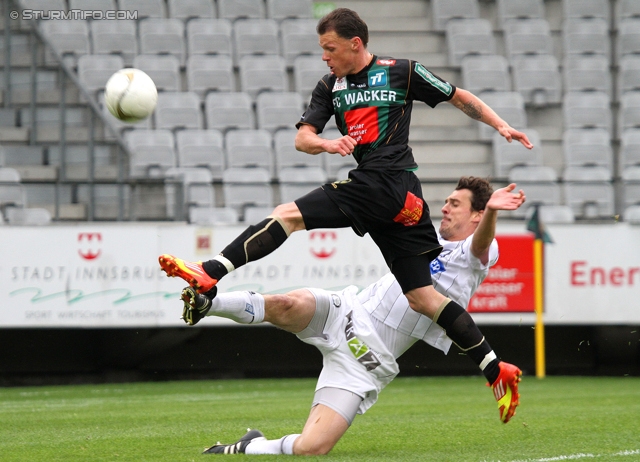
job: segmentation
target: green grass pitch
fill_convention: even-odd
[[[631,462],[640,460],[640,379],[631,377],[611,378],[551,377],[541,380],[526,376],[521,384],[521,405],[514,419],[506,425],[499,422],[497,408],[490,391],[479,376],[450,378],[397,378],[382,394],[377,404],[363,416],[358,416],[353,425],[329,456],[303,459],[331,461],[530,461],[587,460]],[[0,389],[0,461],[198,461],[220,456],[200,455],[203,448],[218,441],[233,442],[249,427],[261,429],[269,439],[300,432],[307,416],[315,382],[310,379],[280,379],[272,380],[187,381],[179,382],[12,388]],[[287,456],[237,456],[235,460],[276,460]]]

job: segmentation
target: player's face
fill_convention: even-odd
[[[359,47],[359,39],[355,38],[351,39],[347,39],[340,37],[333,30],[319,36],[319,43],[323,51],[322,59],[326,62],[332,73],[339,77],[343,77],[357,72],[356,66],[358,65],[357,58]]]
[[[481,213],[472,210],[471,203],[472,192],[465,188],[460,190],[456,190],[445,200],[445,204],[441,209],[443,216],[439,230],[440,234],[445,240],[456,241],[465,239],[474,232],[481,217]]]

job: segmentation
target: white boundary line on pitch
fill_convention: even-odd
[[[581,453],[551,457],[532,459],[523,459],[513,460],[509,462],[550,462],[570,460],[587,459],[593,459],[603,457],[622,457],[634,455],[640,455],[640,449],[635,449],[633,450],[625,450],[610,454],[601,454]],[[485,460],[484,462],[489,462]],[[499,460],[495,462],[500,462]]]

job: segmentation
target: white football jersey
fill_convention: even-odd
[[[370,315],[386,325],[414,338],[422,340],[446,353],[449,349],[452,342],[446,335],[442,328],[427,317],[412,310],[398,283],[392,273],[389,273],[375,283],[367,287],[358,294],[358,298]],[[431,271],[434,288],[466,309],[473,293],[488,274],[489,268],[497,262],[499,254],[497,241],[494,239],[490,246],[488,264],[485,265],[471,253],[470,248],[473,235],[461,241],[446,241],[438,234],[439,241],[443,247],[441,254],[431,263]]]

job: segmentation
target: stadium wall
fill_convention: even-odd
[[[181,281],[167,278],[157,269],[157,255],[166,251],[191,259],[209,259],[238,233],[239,227],[204,228],[181,224],[136,223],[128,225],[86,223],[42,228],[0,227],[0,239],[5,243],[0,250],[0,384],[55,383],[82,380],[92,381],[145,380],[196,377],[316,376],[321,364],[320,354],[291,335],[271,327],[234,327],[229,321],[213,317],[191,329],[179,321]],[[545,311],[548,369],[549,374],[640,374],[640,227],[620,223],[612,225],[557,225],[547,227],[555,243],[545,246]],[[304,286],[338,289],[353,284],[363,288],[388,270],[370,238],[359,238],[347,229],[294,234],[280,251],[240,269],[222,281],[221,290],[257,290],[265,292],[280,292]],[[473,312],[494,347],[504,358],[519,364],[529,373],[534,374],[533,315],[531,308],[531,236],[519,225],[505,224],[498,229],[502,252],[495,272],[483,283],[487,288]],[[446,356],[421,344],[413,347],[401,360],[403,374],[477,374],[476,369],[455,350]]]

